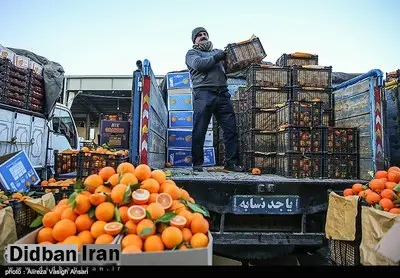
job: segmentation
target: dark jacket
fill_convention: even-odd
[[[224,68],[222,62],[216,62],[213,56],[221,50],[214,49],[214,50],[208,52],[192,49],[187,52],[186,57],[186,64],[188,67],[191,78],[193,89],[198,89],[202,88],[211,89],[219,89],[227,87],[227,79]]]

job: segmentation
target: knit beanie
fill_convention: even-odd
[[[200,32],[206,32],[208,37],[208,33],[206,29],[202,27],[199,27],[195,28],[192,32],[192,42],[194,43],[197,36]]]

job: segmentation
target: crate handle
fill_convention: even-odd
[[[293,57],[302,58],[311,58],[313,55],[309,53],[299,52],[295,52],[291,54]]]
[[[303,65],[302,68],[318,69],[323,69],[327,68],[325,66],[313,65]]]

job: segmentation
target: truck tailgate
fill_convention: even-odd
[[[246,173],[225,173],[213,168],[205,172],[195,173],[187,169],[172,169],[172,178],[178,186],[185,188],[198,204],[202,205],[209,210],[212,219],[210,228],[213,234],[216,245],[275,245],[279,244],[294,245],[319,245],[323,243],[325,217],[328,197],[327,193],[328,189],[341,190],[357,182],[365,182],[360,180],[316,179],[295,179],[274,175],[261,175],[257,176]]]

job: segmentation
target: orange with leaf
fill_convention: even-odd
[[[37,237],[37,243],[46,244],[76,244],[80,250],[82,244],[108,244],[116,241],[116,236],[120,236],[123,253],[132,253],[156,251],[180,250],[184,251],[193,248],[205,248],[209,242],[208,234],[209,230],[208,211],[200,205],[196,204],[194,199],[187,190],[181,188],[172,180],[167,178],[166,174],[161,170],[153,170],[147,165],[143,164],[136,166],[126,162],[115,168],[107,167],[100,169],[98,173],[90,175],[80,184],[76,183],[75,190],[67,199],[60,200],[54,209],[39,217],[32,223],[32,227],[43,226]]]
[[[343,192],[343,196],[348,196],[357,195],[364,201],[369,205],[374,207],[374,208],[396,214],[400,214],[400,168],[396,166],[393,166],[386,170],[380,170],[373,174],[371,181],[364,185],[359,183],[353,184],[351,188],[346,188]]]

